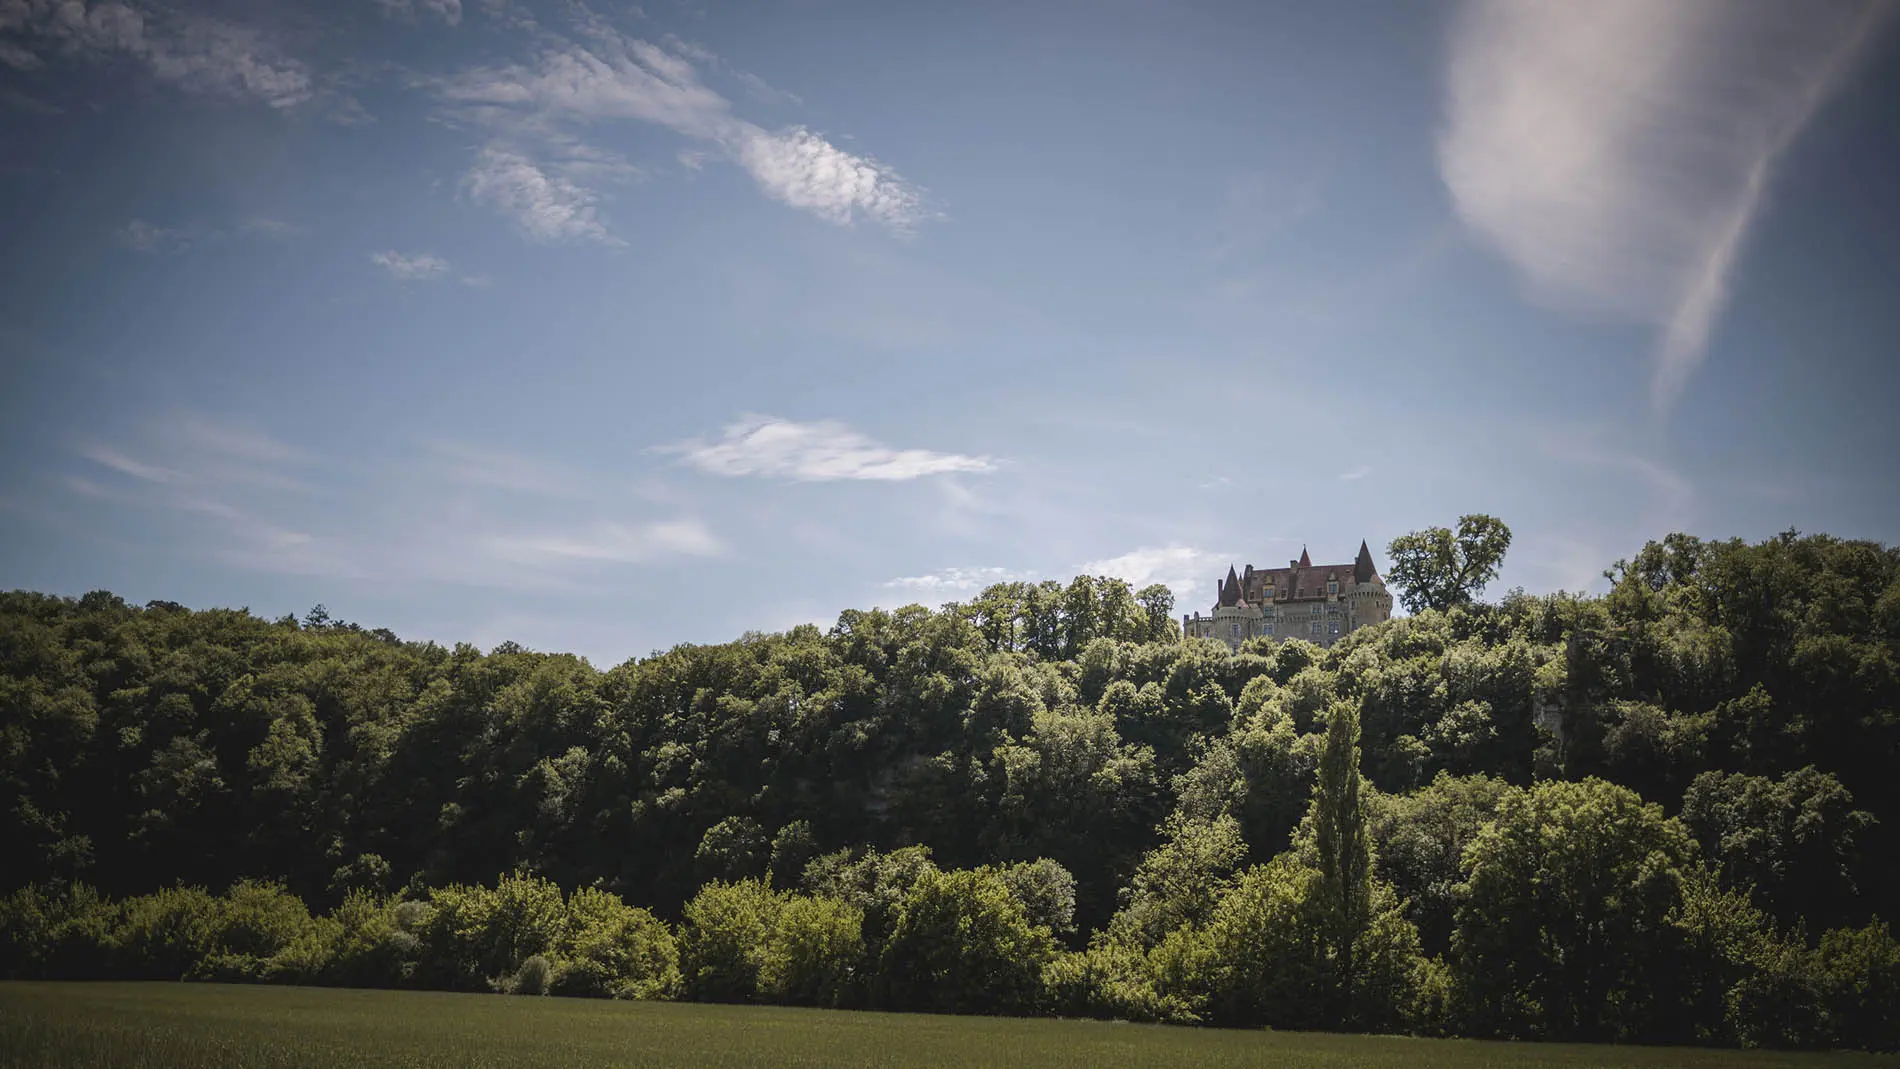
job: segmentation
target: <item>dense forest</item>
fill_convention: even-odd
[[[0,970],[11,976],[197,978],[737,1001],[1550,1039],[1887,1048],[1900,1047],[1900,849],[1900,549],[1793,532],[1756,544],[1673,535],[1610,567],[1608,595],[1474,597],[1493,568],[1461,558],[1504,529],[1477,523],[1395,541],[1393,578],[1416,610],[1334,644],[1182,641],[1168,591],[1097,578],[997,585],[966,604],[842,613],[836,625],[668,650],[603,671],[572,655],[408,641],[313,612],[301,620],[89,596],[0,595],[0,880]]]

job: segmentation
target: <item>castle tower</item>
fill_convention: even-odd
[[[1252,637],[1267,637],[1277,641],[1296,637],[1327,647],[1356,629],[1390,619],[1392,599],[1376,569],[1367,541],[1363,540],[1353,563],[1314,566],[1307,547],[1284,568],[1257,569],[1249,563],[1243,573],[1231,564],[1227,575],[1217,583],[1217,600],[1210,615],[1183,615],[1183,631],[1189,638],[1218,638],[1235,649]]]

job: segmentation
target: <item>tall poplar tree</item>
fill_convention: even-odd
[[[1330,988],[1341,1023],[1354,1021],[1354,986],[1358,967],[1355,952],[1358,941],[1369,926],[1372,908],[1372,849],[1362,795],[1359,712],[1355,702],[1337,702],[1329,712],[1325,743],[1317,773],[1317,782],[1308,817],[1314,861],[1319,875],[1315,905]]]

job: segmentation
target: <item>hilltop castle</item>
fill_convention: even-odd
[[[1304,546],[1300,557],[1284,568],[1256,570],[1251,564],[1240,574],[1230,565],[1227,577],[1218,584],[1218,600],[1209,617],[1197,613],[1182,618],[1183,629],[1188,638],[1218,638],[1236,649],[1248,638],[1263,636],[1279,640],[1298,637],[1326,647],[1357,628],[1391,618],[1392,599],[1376,571],[1367,545],[1362,541],[1355,563],[1313,566]]]

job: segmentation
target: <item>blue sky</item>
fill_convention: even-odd
[[[160,3],[0,1],[0,586],[301,613],[311,605],[407,636],[577,650],[603,666],[668,645],[832,620],[842,608],[958,599],[997,579],[1105,572],[1174,585],[1184,610],[1204,608],[1227,565],[1330,558],[1477,510],[1505,518],[1517,536],[1497,591],[1599,588],[1602,568],[1670,530],[1756,539],[1787,528],[1900,541],[1900,422],[1894,419],[1900,276],[1900,67],[1893,4],[1614,0],[1593,4],[765,4],[374,0]]]

